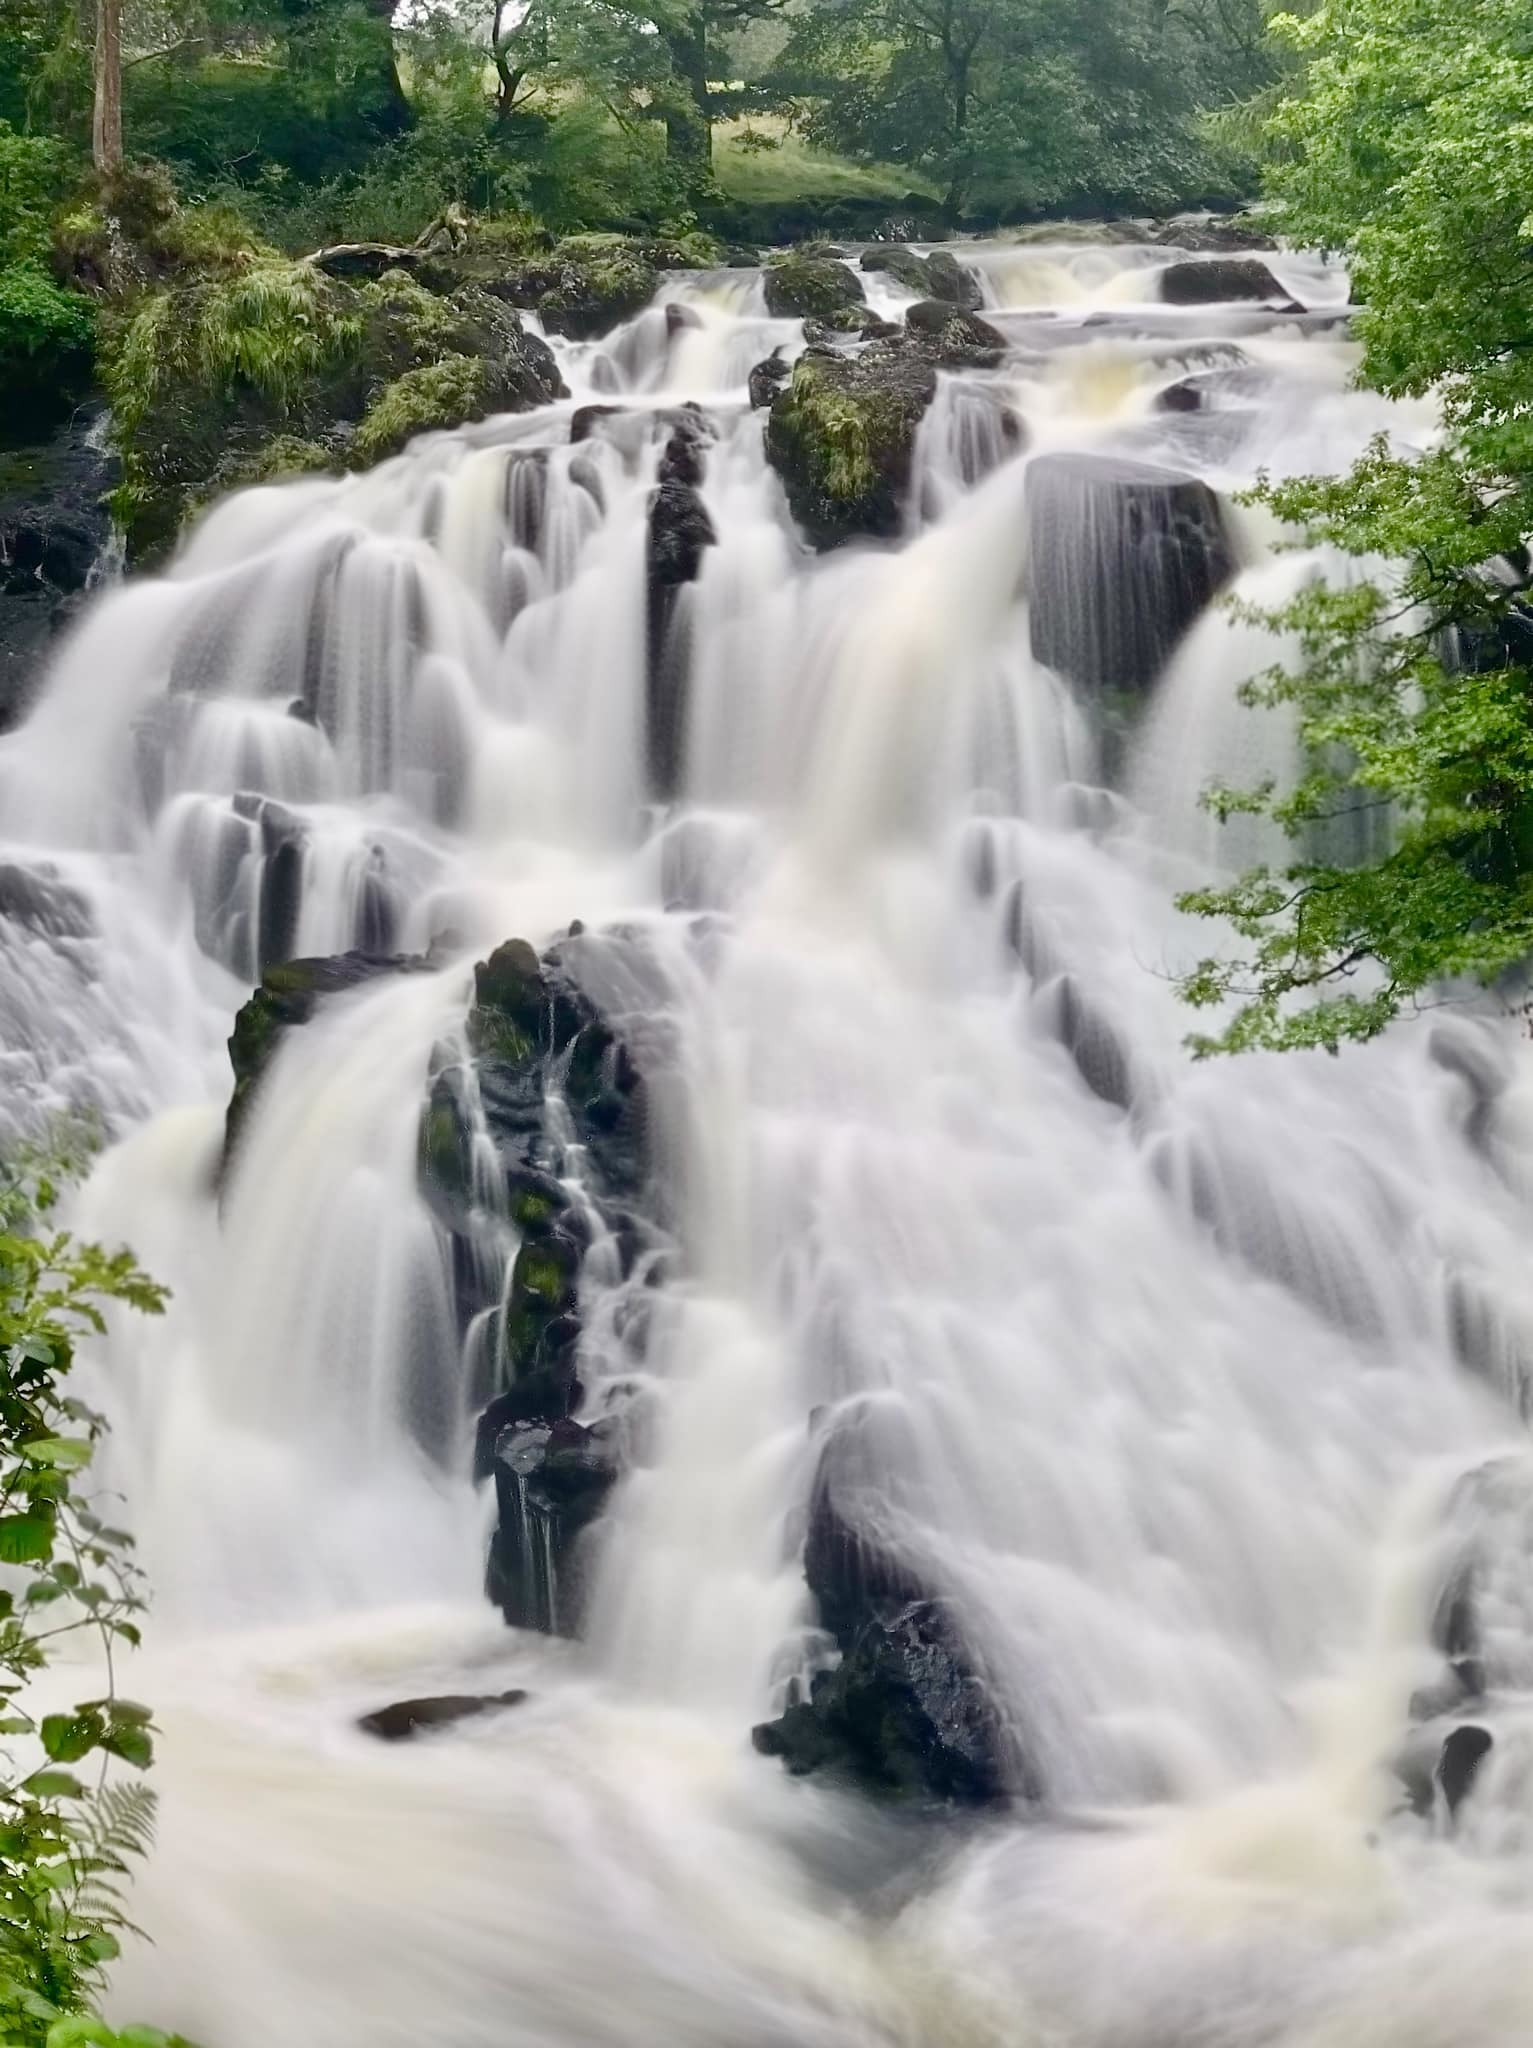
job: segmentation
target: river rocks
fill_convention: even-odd
[[[515,1392],[494,1403],[481,1423],[480,1440],[494,1438],[488,1464],[495,1483],[498,1517],[488,1561],[487,1590],[510,1625],[568,1637],[577,1633],[584,1609],[584,1582],[581,1537],[599,1515],[622,1469],[617,1423],[610,1417],[589,1428],[565,1417],[551,1422],[521,1419]]]
[[[811,350],[797,361],[788,387],[773,403],[767,423],[767,456],[783,481],[792,512],[813,543],[822,550],[858,536],[892,538],[901,528],[917,429],[936,391],[935,367],[922,353],[890,341],[874,343],[856,357]]]
[[[912,306],[906,314],[906,328],[912,344],[942,368],[987,368],[997,366],[1006,353],[1008,344],[999,330],[976,314],[939,300],[924,300]]]
[[[0,452],[0,731],[14,725],[30,705],[33,688],[52,641],[73,617],[94,570],[108,552],[112,528],[103,500],[116,475],[116,460],[104,449],[104,409],[86,406],[50,441],[35,448]]]
[[[902,244],[867,249],[860,260],[863,272],[888,274],[923,300],[943,301],[968,311],[976,311],[983,304],[983,291],[978,277],[946,250],[937,250],[924,257]]]
[[[1176,642],[1232,574],[1235,562],[1217,497],[1205,483],[1179,472],[1100,454],[1060,453],[1039,455],[1029,468],[1026,519],[1031,602],[1031,644],[1036,658],[1089,690],[1140,691],[1153,680]]]
[[[426,1730],[453,1724],[523,1704],[529,1696],[523,1689],[512,1689],[495,1695],[451,1695],[431,1696],[401,1701],[360,1716],[356,1724],[361,1730],[382,1740],[393,1741],[408,1739]]]
[[[596,339],[649,305],[659,283],[657,268],[642,248],[616,235],[567,238],[546,255],[532,256],[510,267],[489,287],[515,305],[534,311],[547,331],[578,340]]]
[[[861,281],[846,263],[834,257],[812,254],[790,253],[767,265],[763,278],[767,310],[775,317],[813,318],[828,323],[849,309],[864,305],[865,295]]]
[[[649,501],[646,550],[646,753],[651,791],[664,801],[677,794],[682,770],[688,691],[689,650],[685,635],[678,631],[678,600],[681,589],[697,579],[706,550],[717,542],[713,523],[698,491],[704,468],[705,431],[700,420],[679,421],[661,458],[657,485]]]
[[[574,932],[541,956],[526,940],[509,940],[478,966],[464,1034],[467,1058],[439,1048],[420,1128],[420,1186],[451,1242],[455,1295],[463,1328],[483,1327],[489,1381],[477,1383],[483,1407],[476,1438],[475,1476],[495,1481],[498,1514],[488,1559],[487,1590],[514,1626],[573,1633],[580,1618],[579,1542],[621,1470],[622,1424],[615,1410],[589,1426],[573,1419],[584,1398],[578,1363],[585,1322],[584,1291],[622,1285],[654,1235],[637,1209],[648,1175],[644,1085],[627,1048],[582,985],[585,934]]]
[[[356,951],[338,956],[295,960],[271,967],[237,1015],[228,1045],[235,1082],[225,1120],[224,1171],[228,1169],[257,1091],[283,1038],[290,1030],[308,1023],[323,1003],[346,994],[384,975],[431,970],[433,963],[423,955],[380,957]]]
[[[976,1805],[1000,1802],[1009,1792],[1004,1730],[987,1688],[966,1668],[947,1611],[937,1603],[919,1600],[863,1625],[837,1668],[816,1675],[808,1702],[791,1705],[780,1718],[752,1730],[753,1745],[763,1754],[780,1758],[794,1776],[825,1770],[882,1793]]]
[[[791,371],[783,356],[781,348],[774,350],[770,356],[751,368],[748,379],[748,395],[752,409],[762,409],[770,405],[790,379]]]
[[[1160,296],[1165,303],[1180,306],[1203,306],[1236,301],[1253,301],[1277,304],[1288,310],[1299,310],[1296,303],[1264,262],[1254,256],[1227,256],[1173,263],[1160,276]]]
[[[1493,1739],[1489,1731],[1477,1725],[1465,1724],[1453,1729],[1444,1741],[1434,1774],[1450,1816],[1455,1816],[1459,1807],[1472,1790],[1485,1758],[1493,1748]]]
[[[483,1393],[515,1392],[517,1414],[550,1422],[572,1414],[581,1396],[576,1370],[579,1280],[593,1231],[601,1221],[627,1244],[635,1231],[628,1208],[640,1195],[647,1169],[643,1084],[625,1046],[604,1021],[563,960],[581,944],[571,938],[541,957],[525,940],[509,940],[476,969],[475,999],[465,1023],[467,1062],[445,1047],[435,1057],[420,1128],[419,1169],[423,1193],[452,1239],[459,1312],[465,1324],[488,1313],[494,1317],[491,1383]],[[520,1238],[507,1290],[493,1258],[486,1263],[482,1211],[488,1198],[487,1173],[500,1183],[489,1215],[503,1214]],[[550,1127],[550,1103],[581,1153],[585,1199],[579,1202],[562,1172],[564,1144]]]

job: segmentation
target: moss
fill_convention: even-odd
[[[467,1162],[463,1126],[455,1103],[447,1093],[433,1093],[422,1114],[419,1136],[419,1162],[421,1171],[439,1188],[451,1195],[465,1196],[468,1191]]]
[[[935,376],[928,363],[891,343],[877,343],[857,358],[810,351],[797,362],[788,388],[773,403],[767,427],[767,454],[783,480],[795,515],[818,546],[827,547],[857,535],[888,537],[899,532],[916,431],[935,391]]]
[[[618,237],[573,238],[559,244],[547,257],[534,259],[508,281],[513,302],[532,307],[547,330],[575,339],[597,338],[648,306],[658,286],[657,270],[632,244]]]
[[[830,323],[848,308],[862,305],[865,295],[860,278],[840,259],[828,256],[791,252],[774,260],[765,271],[764,287],[768,309],[774,316],[811,318]]]
[[[351,444],[357,460],[368,465],[400,451],[413,438],[422,432],[454,428],[484,417],[490,405],[490,376],[482,360],[462,355],[450,355],[438,362],[407,371],[388,385],[368,409]]]

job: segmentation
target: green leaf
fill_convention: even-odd
[[[0,1563],[21,1564],[42,1561],[50,1555],[55,1538],[54,1517],[31,1513],[0,1517]]]
[[[101,1744],[107,1732],[101,1714],[87,1710],[72,1714],[52,1714],[44,1717],[39,1732],[45,1749],[52,1761],[66,1763],[77,1761]]]
[[[86,1440],[55,1437],[34,1440],[22,1446],[24,1452],[33,1462],[68,1471],[78,1470],[89,1464],[93,1455],[93,1446]]]
[[[138,1769],[146,1769],[153,1761],[153,1740],[142,1726],[129,1723],[111,1727],[101,1739],[101,1747]]]
[[[120,2039],[102,2020],[90,2015],[72,2015],[52,2025],[46,2038],[46,2048],[115,2048]]]
[[[34,1773],[23,1781],[21,1789],[40,1801],[69,1798],[85,1797],[85,1788],[74,1775],[66,1771],[44,1768]]]

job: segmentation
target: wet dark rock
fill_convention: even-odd
[[[95,568],[108,549],[112,526],[103,499],[116,477],[116,460],[102,447],[103,407],[83,407],[48,443],[27,449],[0,450],[0,732],[15,725],[29,708],[53,642],[74,617]]]
[[[767,307],[772,316],[830,320],[845,309],[862,306],[866,297],[859,277],[842,261],[835,257],[792,253],[769,264],[764,273],[764,289]]]
[[[1257,221],[1236,215],[1179,215],[1156,225],[1148,239],[1161,244],[1198,253],[1241,252],[1271,248],[1271,230]]]
[[[588,441],[598,434],[602,422],[622,415],[626,408],[613,404],[596,403],[580,407],[572,415],[570,427],[570,441],[572,445]]]
[[[598,1517],[622,1470],[616,1427],[608,1420],[589,1428],[567,1418],[521,1418],[515,1394],[491,1405],[480,1435],[498,1421],[491,1464],[496,1490],[498,1519],[489,1554],[487,1589],[510,1625],[568,1637],[578,1632],[584,1606],[581,1538]]]
[[[75,938],[87,936],[93,927],[88,899],[64,882],[47,865],[31,868],[8,862],[0,865],[0,920],[52,938]]]
[[[1032,651],[1038,660],[1087,688],[1099,691],[1140,691],[1154,679],[1177,642],[1236,567],[1218,499],[1205,483],[1179,472],[1101,454],[1049,453],[1034,459],[1028,475],[1027,523]]]
[[[474,999],[466,1020],[467,1060],[438,1052],[420,1128],[419,1170],[421,1189],[450,1240],[456,1304],[462,1327],[488,1325],[487,1380],[475,1383],[483,1407],[476,1436],[475,1477],[495,1480],[498,1513],[488,1561],[487,1590],[514,1625],[570,1633],[578,1626],[581,1596],[577,1541],[598,1512],[621,1467],[618,1418],[608,1415],[590,1427],[572,1420],[586,1395],[578,1374],[585,1290],[599,1248],[598,1286],[616,1285],[655,1237],[638,1208],[648,1177],[645,1091],[636,1063],[581,979],[595,940],[578,927],[541,955],[527,940],[509,940],[476,967]],[[512,1245],[495,1235],[508,1223],[516,1235],[509,1277],[504,1266]]]
[[[1060,974],[1047,994],[1054,1008],[1059,1035],[1088,1089],[1111,1107],[1128,1110],[1133,1103],[1133,1079],[1128,1054],[1117,1034],[1087,998],[1073,975]]]
[[[287,961],[270,967],[237,1015],[228,1045],[235,1083],[226,1115],[223,1172],[228,1170],[259,1086],[286,1033],[309,1022],[322,1005],[387,975],[431,970],[434,963],[424,955],[376,956],[355,951],[343,955]]]
[[[791,373],[780,348],[750,370],[748,381],[749,403],[754,410],[769,406],[788,381]]]
[[[1487,1729],[1467,1723],[1455,1728],[1444,1741],[1434,1775],[1441,1790],[1450,1816],[1454,1816],[1473,1788],[1484,1760],[1493,1747],[1493,1738]]]
[[[882,341],[851,357],[811,349],[795,364],[789,385],[773,402],[767,423],[766,454],[782,480],[796,519],[817,548],[829,548],[856,537],[891,538],[901,530],[917,431],[936,391],[936,369],[924,353],[895,341]]]
[[[910,307],[906,314],[906,328],[913,345],[943,368],[987,368],[997,366],[1009,348],[1005,337],[994,325],[975,314],[939,300],[924,300]]]
[[[900,332],[898,324],[882,318],[863,305],[840,307],[825,317],[806,317],[803,323],[805,343],[822,346],[833,346],[850,339],[872,340],[888,338]]]
[[[357,1726],[365,1732],[388,1742],[408,1739],[424,1731],[514,1707],[525,1702],[529,1695],[523,1689],[513,1689],[494,1695],[453,1695],[431,1696],[397,1702],[359,1717]]]
[[[650,305],[658,285],[657,267],[644,249],[617,236],[571,237],[546,254],[531,256],[511,265],[486,287],[513,304],[535,312],[546,331],[577,340],[597,339]]]
[[[688,698],[689,646],[680,626],[678,593],[698,577],[706,551],[718,540],[713,523],[697,489],[704,472],[703,436],[698,428],[677,428],[662,457],[658,484],[649,503],[646,554],[646,750],[651,790],[662,801],[674,797],[680,785]]]
[[[302,904],[302,876],[308,834],[301,818],[275,800],[252,793],[236,794],[232,810],[254,828],[261,866],[257,921],[257,971],[261,973],[292,958]],[[357,950],[368,955],[387,956],[391,949],[385,945],[370,946],[363,941]]]
[[[644,1088],[627,1048],[605,1022],[564,961],[588,942],[572,937],[541,956],[524,940],[508,941],[476,969],[475,998],[466,1020],[467,1062],[442,1051],[433,1068],[421,1121],[418,1158],[421,1190],[452,1243],[456,1300],[463,1326],[488,1312],[496,1316],[491,1380],[480,1396],[514,1392],[520,1414],[551,1420],[570,1414],[581,1399],[576,1369],[579,1282],[594,1213],[623,1214],[641,1193],[647,1170]],[[502,1267],[488,1254],[474,1156],[476,1109],[493,1155],[479,1166],[501,1181],[494,1213],[503,1213],[520,1238],[502,1313]],[[582,1158],[584,1208],[562,1173],[562,1143],[550,1125],[550,1103],[556,1097]]]
[[[1181,306],[1203,306],[1240,301],[1272,302],[1290,310],[1302,310],[1264,262],[1254,256],[1228,256],[1174,263],[1160,276],[1160,295],[1164,303]]]
[[[924,300],[944,301],[968,311],[976,311],[983,304],[983,292],[978,276],[945,250],[937,250],[924,257],[911,249],[897,244],[871,248],[861,257],[861,268],[868,273],[886,273]]]
[[[753,1745],[764,1755],[780,1758],[794,1776],[823,1771],[886,1794],[974,1805],[999,1803],[1008,1796],[1007,1746],[1000,1717],[985,1686],[967,1667],[947,1612],[937,1603],[919,1600],[863,1625],[837,1667],[815,1676],[809,1701],[791,1706],[777,1720],[752,1730]]]

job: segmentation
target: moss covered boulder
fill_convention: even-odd
[[[109,361],[109,382],[125,466],[121,505],[135,558],[151,557],[171,545],[189,509],[263,471],[270,450],[280,449],[280,474],[302,447],[304,468],[366,464],[403,446],[413,433],[548,403],[564,390],[548,345],[525,331],[513,308],[477,286],[466,284],[445,295],[431,292],[400,270],[359,282],[339,281],[313,265],[261,259],[227,274],[198,272],[143,299],[116,326]]]
[[[1002,332],[974,312],[964,310],[945,300],[923,300],[910,307],[906,315],[906,331],[912,346],[941,368],[990,368],[999,364],[1007,352],[1008,344]]]
[[[917,431],[936,390],[936,368],[923,354],[896,341],[880,341],[855,356],[811,349],[795,365],[790,383],[771,405],[766,434],[767,456],[783,482],[795,518],[816,547],[825,549],[857,537],[893,537],[900,529]]]
[[[599,338],[644,309],[652,300],[659,284],[658,266],[650,260],[643,246],[614,235],[568,238],[546,253],[529,256],[508,266],[498,278],[485,280],[487,288],[516,306],[534,312],[547,331],[578,340]]]
[[[845,323],[849,312],[865,308],[865,292],[859,276],[838,258],[819,254],[791,252],[771,262],[764,273],[764,289],[768,311],[775,317],[813,319],[830,324]]]

